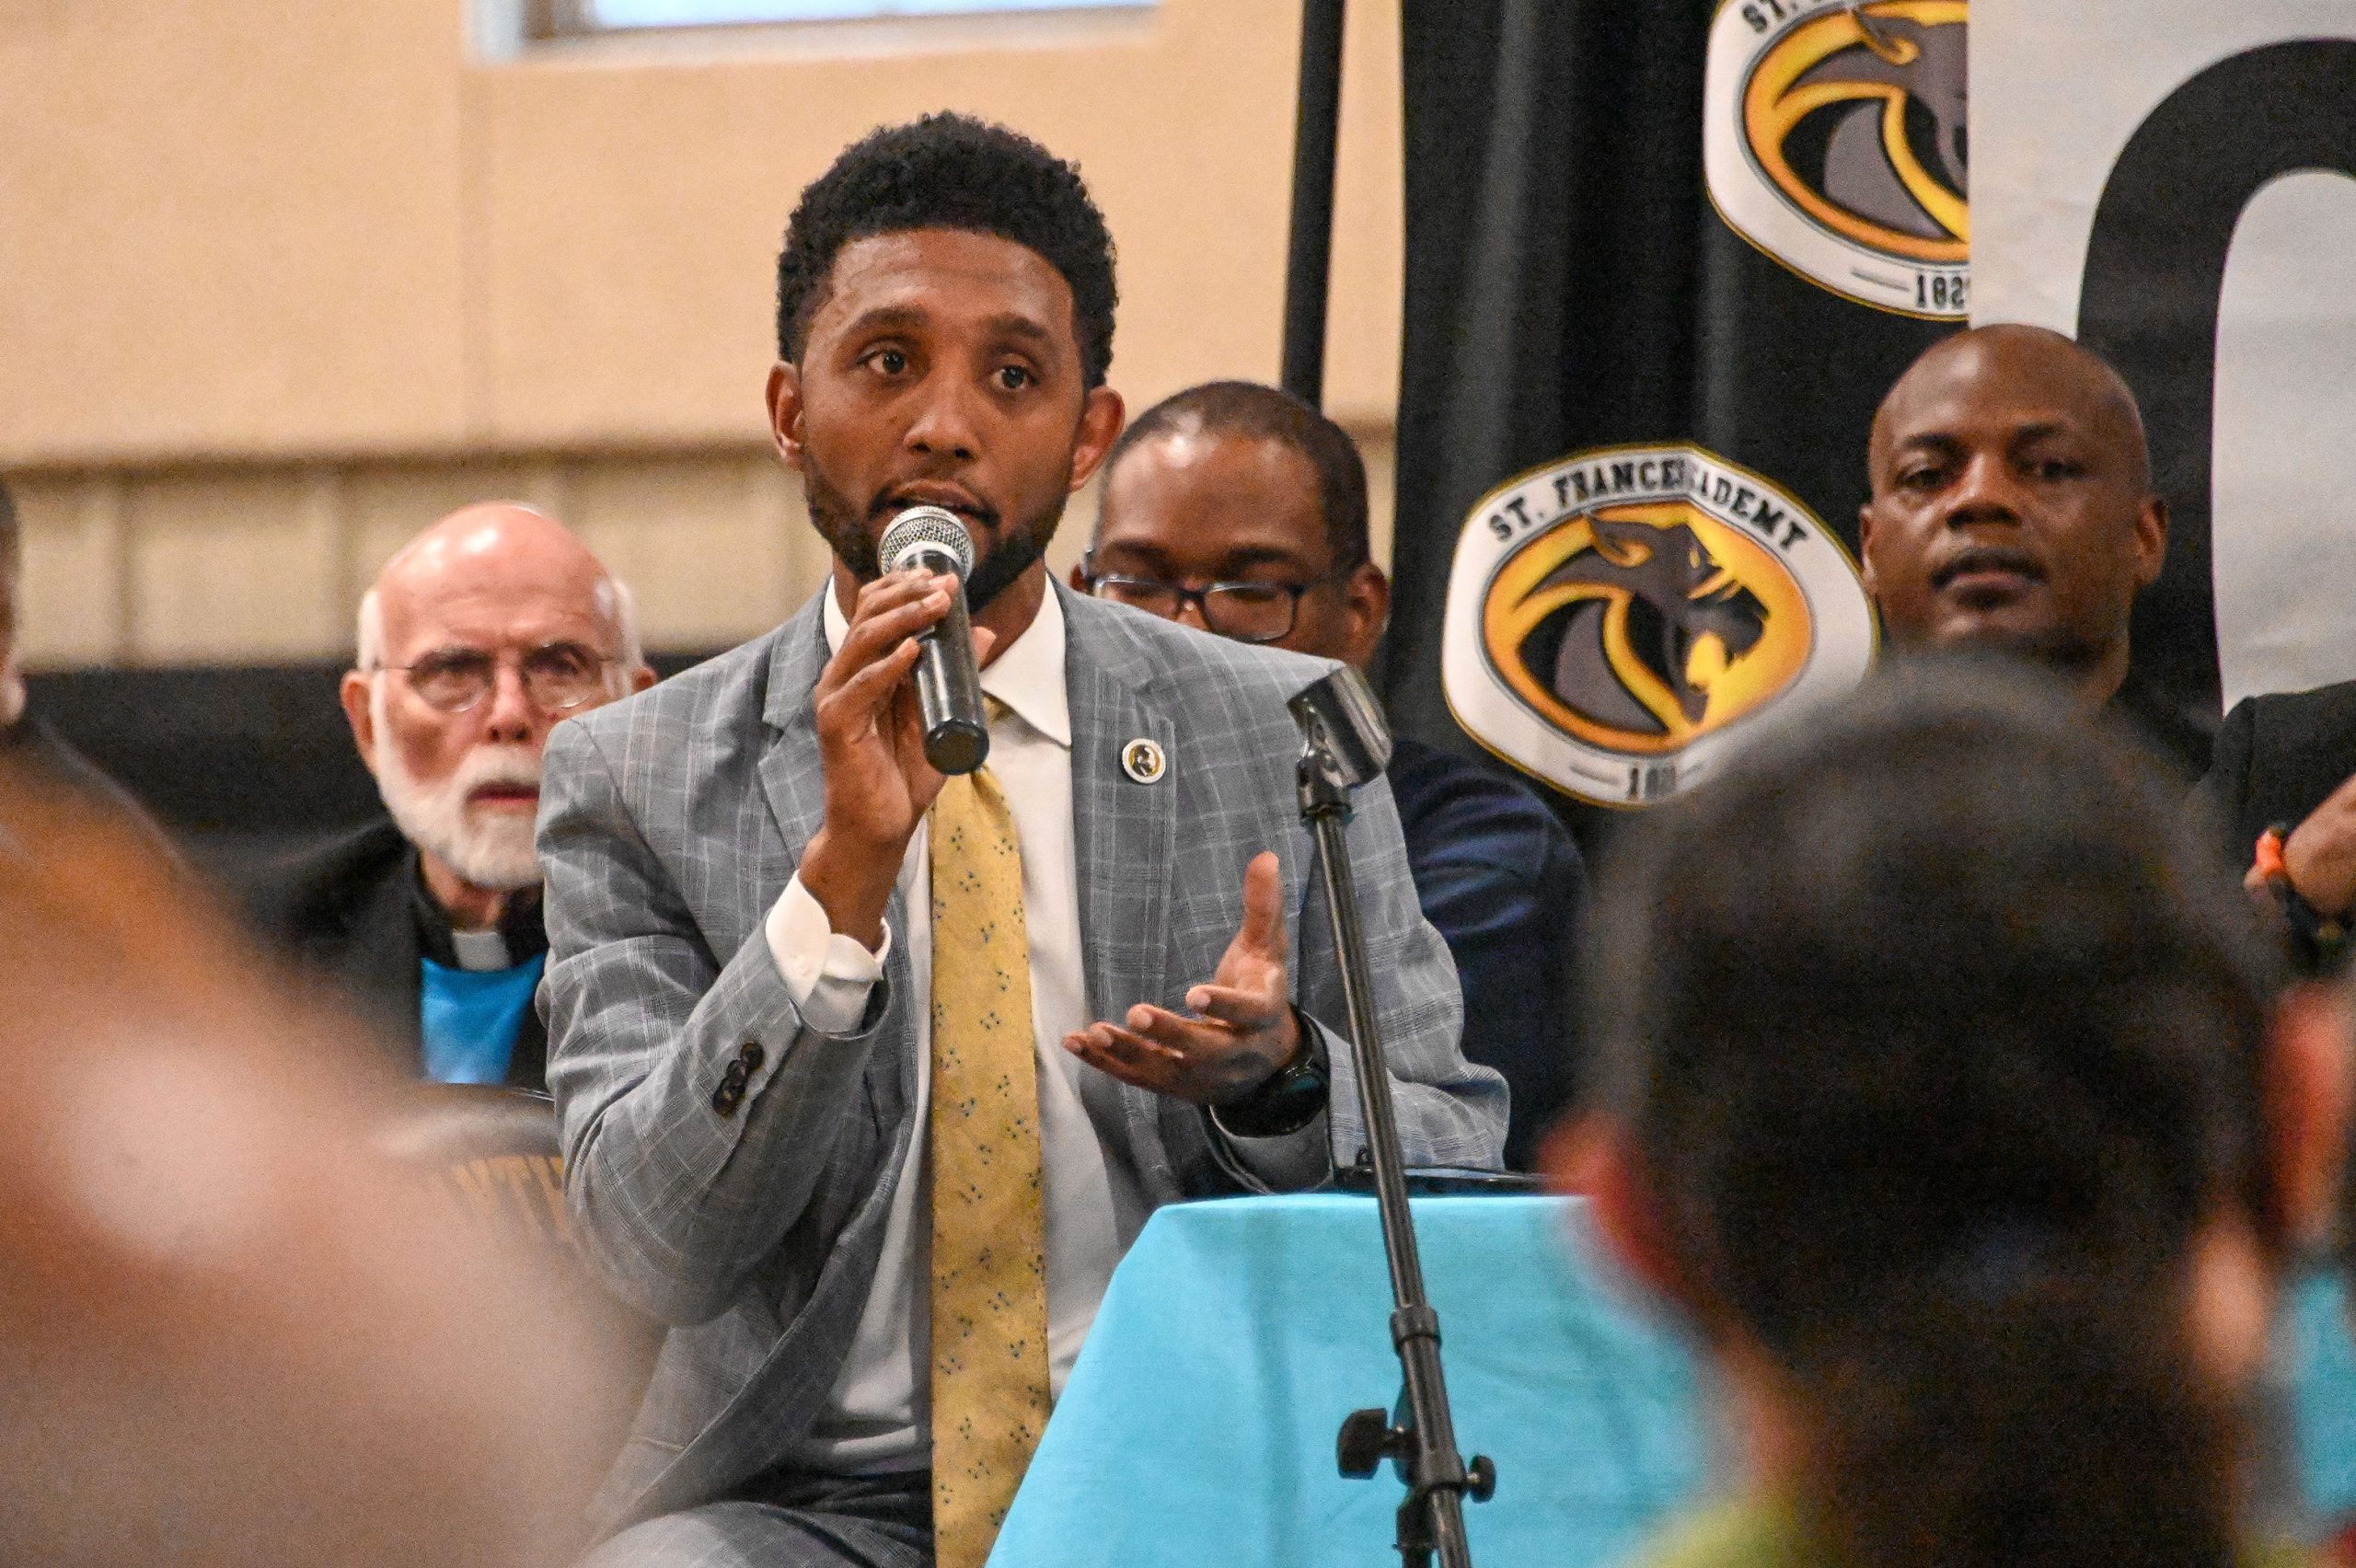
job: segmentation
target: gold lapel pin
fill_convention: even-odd
[[[1121,755],[1122,767],[1128,778],[1139,784],[1153,784],[1162,778],[1167,768],[1167,759],[1161,747],[1154,740],[1140,737],[1125,744]]]

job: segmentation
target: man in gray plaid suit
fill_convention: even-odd
[[[944,780],[924,762],[909,675],[918,633],[946,614],[954,580],[878,569],[875,542],[892,515],[915,503],[946,506],[974,536],[978,563],[964,586],[992,710],[989,767],[1019,870],[1031,1015],[1019,1052],[1036,1070],[1031,1206],[1045,1237],[1025,1285],[1045,1298],[1038,1395],[1061,1383],[1115,1262],[1156,1205],[1188,1197],[1316,1185],[1362,1141],[1339,987],[1292,776],[1299,738],[1283,703],[1331,663],[1227,642],[1054,587],[1041,559],[1068,495],[1086,481],[1120,429],[1122,402],[1106,384],[1114,294],[1109,237],[1075,170],[1011,132],[944,114],[870,135],[803,194],[780,262],[780,358],[768,386],[773,434],[837,559],[830,585],[778,630],[631,700],[560,727],[549,746],[540,830],[551,952],[544,999],[572,1204],[587,1252],[622,1297],[672,1326],[638,1422],[600,1500],[601,1563],[923,1564],[934,1561],[933,1520],[975,1474],[1010,1493],[1029,1448],[932,1474],[935,1452],[970,1438],[974,1420],[941,1421],[959,1363],[928,1350],[943,1239],[930,1188],[941,1040],[966,1026],[931,986],[959,958],[926,824]],[[1495,1166],[1506,1119],[1502,1081],[1459,1055],[1460,996],[1445,947],[1420,916],[1391,797],[1380,782],[1361,790],[1350,837],[1406,1154],[1413,1162]],[[942,1565],[978,1563],[1003,1501],[976,1533],[941,1524]]]

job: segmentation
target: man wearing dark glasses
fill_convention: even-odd
[[[565,527],[514,502],[469,506],[435,524],[392,558],[360,605],[355,667],[342,678],[341,698],[360,755],[376,779],[387,816],[266,873],[248,898],[258,927],[303,967],[341,989],[404,1056],[404,1067],[432,1080],[543,1087],[546,1035],[532,1001],[548,951],[533,836],[544,744],[555,723],[653,684],[638,642],[628,592]]]
[[[1080,591],[1237,640],[1367,664],[1386,625],[1391,587],[1370,553],[1365,464],[1347,433],[1315,409],[1275,387],[1221,381],[1182,391],[1146,411],[1128,426],[1105,460],[1098,530],[1071,582]],[[1587,877],[1576,846],[1557,819],[1529,790],[1499,769],[1402,736],[1389,774],[1423,911],[1451,949],[1464,994],[1463,1055],[1505,1075],[1513,1095],[1506,1161],[1516,1170],[1532,1169],[1539,1137],[1567,1104],[1575,1076],[1567,1025],[1576,931],[1584,913]]]

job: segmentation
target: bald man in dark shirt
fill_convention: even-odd
[[[2046,329],[2000,324],[1961,332],[1936,342],[1896,382],[1876,415],[1868,454],[1872,495],[1859,516],[1864,580],[1894,651],[1986,650],[2040,664],[2080,698],[2087,710],[2120,719],[2188,785],[2208,767],[2208,734],[2140,682],[2130,668],[2129,625],[2135,596],[2157,578],[2167,541],[2166,504],[2153,490],[2143,424],[2131,391],[2113,368],[2085,346]]]

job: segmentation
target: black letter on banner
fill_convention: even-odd
[[[2131,640],[2136,666],[2189,711],[2213,717],[2220,700],[2212,559],[2212,478],[2216,337],[2227,253],[2243,212],[2263,187],[2287,174],[2319,169],[2356,176],[2356,40],[2300,40],[2257,48],[2213,64],[2171,94],[2139,127],[2114,167],[2095,214],[2081,295],[2079,338],[2115,363],[2141,403],[2153,447],[2155,487],[2171,503],[2170,538],[2162,576],[2136,605]]]

